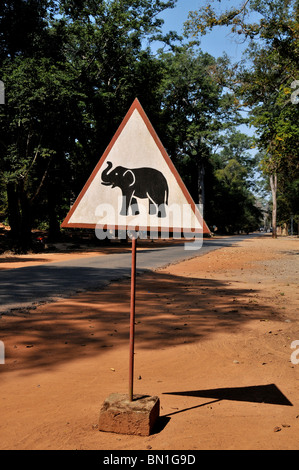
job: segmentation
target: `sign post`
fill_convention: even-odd
[[[136,98],[111,141],[62,224],[63,229],[69,227],[95,229],[98,239],[115,238],[116,233],[125,232],[125,236],[131,232],[132,246],[131,273],[129,366],[129,395],[111,394],[104,403],[100,415],[99,430],[129,434],[149,435],[159,413],[159,398],[133,394],[134,378],[135,315],[136,273],[136,254],[137,238],[178,238],[197,238],[198,233],[202,237],[203,233],[210,233],[197,206],[194,202],[139,102]]]
[[[137,242],[137,238],[133,236],[132,241],[132,254],[131,277],[131,287],[130,310],[130,343],[129,366],[129,401],[132,402],[133,400],[133,394],[134,372],[134,357],[135,335],[135,305],[136,283],[136,258]]]

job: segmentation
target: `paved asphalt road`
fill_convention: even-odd
[[[75,259],[63,262],[49,263],[37,266],[9,269],[0,271],[0,313],[5,313],[12,309],[28,307],[39,303],[52,301],[60,297],[65,297],[81,290],[104,288],[109,282],[129,277],[131,272],[131,253],[124,253]],[[233,245],[239,241],[257,235],[237,236],[220,239],[204,239],[203,247],[199,250],[191,251],[184,249],[184,243],[172,247],[158,248],[153,244],[153,249],[137,249],[137,273],[147,270],[161,267],[190,258],[200,256],[212,250]]]

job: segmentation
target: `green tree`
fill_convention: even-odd
[[[260,224],[261,216],[261,212],[258,208],[256,198],[253,192],[256,188],[255,182],[256,160],[256,156],[252,154],[250,150],[254,139],[234,128],[230,128],[224,133],[222,133],[218,139],[218,146],[214,148],[214,153],[211,160],[212,166],[212,174],[209,175],[208,212],[210,219],[208,219],[211,226],[216,225],[219,231],[223,233],[232,233],[242,231],[248,232],[256,230]]]
[[[220,13],[209,4],[196,12],[191,13],[187,27],[192,34],[204,34],[216,26],[225,26],[231,28],[231,33],[248,41],[249,45],[246,56],[250,61],[246,66],[239,67],[235,75],[235,91],[237,95],[251,110],[251,121],[255,125],[258,135],[257,144],[265,156],[262,163],[262,169],[268,176],[271,184],[273,204],[273,236],[276,237],[276,193],[280,179],[278,175],[288,168],[292,167],[293,175],[297,172],[298,162],[298,106],[294,105],[293,90],[299,75],[298,66],[298,37],[299,33],[298,20],[298,2],[294,0],[247,0],[237,6]]]
[[[202,52],[193,42],[175,48],[173,52],[161,53],[160,57],[164,68],[164,78],[161,84],[161,118],[159,126],[166,147],[196,202],[205,206],[206,201],[205,194],[205,173],[211,153],[212,143],[221,128],[226,111],[224,106],[223,87],[214,80],[212,71],[215,65],[215,59],[211,56]]]
[[[68,71],[52,63],[47,59],[17,58],[11,63],[6,65],[3,76],[7,90],[7,103],[1,113],[1,170],[3,181],[6,185],[8,202],[8,217],[14,242],[24,251],[30,243],[30,236],[35,214],[35,206],[40,194],[41,189],[48,179],[49,173],[59,158],[71,149],[75,122],[74,118],[76,111],[74,104],[74,93]]]
[[[175,5],[175,0],[104,0],[98,3],[90,0],[75,2],[67,1],[9,0],[0,6],[0,58],[0,75],[6,86],[6,104],[0,110],[0,124],[1,132],[0,145],[1,157],[0,168],[2,183],[7,193],[7,210],[13,240],[18,249],[25,251],[30,244],[30,231],[36,219],[48,219],[53,233],[59,230],[59,218],[63,216],[61,208],[67,205],[70,197],[77,194],[103,151],[128,107],[136,96],[146,97],[148,103],[153,103],[159,77],[159,66],[148,50],[144,50],[142,41],[158,34],[162,23],[157,17],[160,12]],[[25,30],[27,39],[22,40]]]

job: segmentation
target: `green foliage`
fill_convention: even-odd
[[[44,220],[49,220],[50,231],[59,232],[59,224],[69,206],[70,200],[76,196],[111,138],[124,114],[136,95],[146,104],[154,106],[160,65],[142,45],[145,38],[151,39],[159,33],[162,22],[157,17],[158,13],[174,5],[176,0],[114,0],[69,2],[69,1],[11,0],[0,4],[0,78],[5,83],[6,95],[6,104],[0,108],[0,153],[1,190],[7,193],[1,198],[8,214],[12,237],[20,250],[26,250],[30,242],[30,230],[33,225]]]
[[[212,157],[212,168],[207,174],[207,181],[208,185],[207,194],[207,220],[211,227],[215,225],[220,233],[233,233],[241,231],[249,232],[258,229],[262,216],[260,209],[258,209],[256,199],[252,192],[255,188],[255,184],[256,157],[252,155],[250,151],[253,139],[237,130],[231,127],[226,133],[221,135],[218,140],[218,147]]]
[[[233,8],[223,12],[217,9],[217,5],[221,7],[221,0],[214,7],[210,4],[190,14],[186,27],[190,34],[204,34],[216,26],[224,26],[230,29],[232,36],[249,42],[245,56],[248,62],[235,68],[233,76],[230,81],[237,98],[250,109],[250,120],[257,130],[256,146],[263,155],[260,167],[266,176],[278,175],[278,203],[284,202],[285,211],[291,205],[285,201],[292,196],[285,188],[290,187],[298,177],[299,165],[298,143],[299,133],[298,129],[299,107],[296,100],[299,75],[298,59],[299,53],[299,12],[297,0],[246,0]],[[275,189],[272,196],[275,198]]]
[[[6,104],[0,107],[0,209],[4,217],[8,216],[12,238],[18,250],[26,250],[30,244],[31,227],[48,225],[51,238],[59,237],[59,225],[107,146],[134,98],[138,97],[197,203],[205,201],[206,219],[227,231],[243,230],[251,218],[256,219],[253,196],[250,191],[250,181],[254,165],[247,152],[251,142],[232,129],[226,139],[220,132],[235,123],[241,123],[238,100],[224,88],[230,83],[229,65],[226,59],[216,59],[202,52],[195,41],[182,45],[175,33],[162,35],[159,13],[175,5],[176,0],[81,0],[77,2],[66,0],[8,0],[0,5],[0,78],[5,82]],[[170,52],[161,51],[154,56],[148,45],[158,39],[168,45]],[[216,144],[222,148],[217,155],[214,151]]]
[[[162,53],[160,57],[164,68],[164,76],[161,83],[162,105],[163,112],[162,118],[165,123],[164,135],[172,155],[177,159],[185,155],[198,155],[198,147],[205,147],[203,140],[208,138],[220,129],[221,125],[219,121],[222,110],[220,101],[222,90],[209,74],[209,69],[215,62],[213,58],[188,44],[177,48],[172,52],[166,54]]]

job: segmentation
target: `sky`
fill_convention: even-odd
[[[230,29],[222,27],[216,27],[212,31],[201,37],[201,49],[215,57],[222,56],[225,51],[233,62],[239,61],[245,48],[245,44],[238,44],[236,38],[228,34]],[[177,0],[177,6],[172,9],[168,9],[159,16],[161,18],[165,21],[163,28],[163,33],[172,30],[182,34],[183,32],[184,23],[188,18],[188,13],[197,9],[205,4],[207,0]],[[225,0],[221,2],[222,8],[236,6],[241,4],[241,1],[235,0],[231,1]]]
[[[216,58],[222,56],[224,52],[228,55],[232,63],[240,61],[242,57],[242,54],[248,45],[243,43],[237,42],[237,38],[230,33],[230,27],[215,27],[213,30],[200,38],[200,47],[203,52],[207,52]],[[164,19],[163,32],[165,33],[172,30],[180,34],[183,34],[184,23],[188,18],[189,11],[194,11],[203,6],[207,3],[207,0],[177,0],[177,4],[175,8],[166,10],[158,17]],[[242,0],[221,0],[221,7],[222,10],[238,6],[242,4]],[[239,130],[250,136],[254,135],[255,129],[242,124],[239,129]],[[214,3],[210,2],[218,9],[220,4],[215,0]],[[252,150],[252,154],[254,154],[255,150]]]

